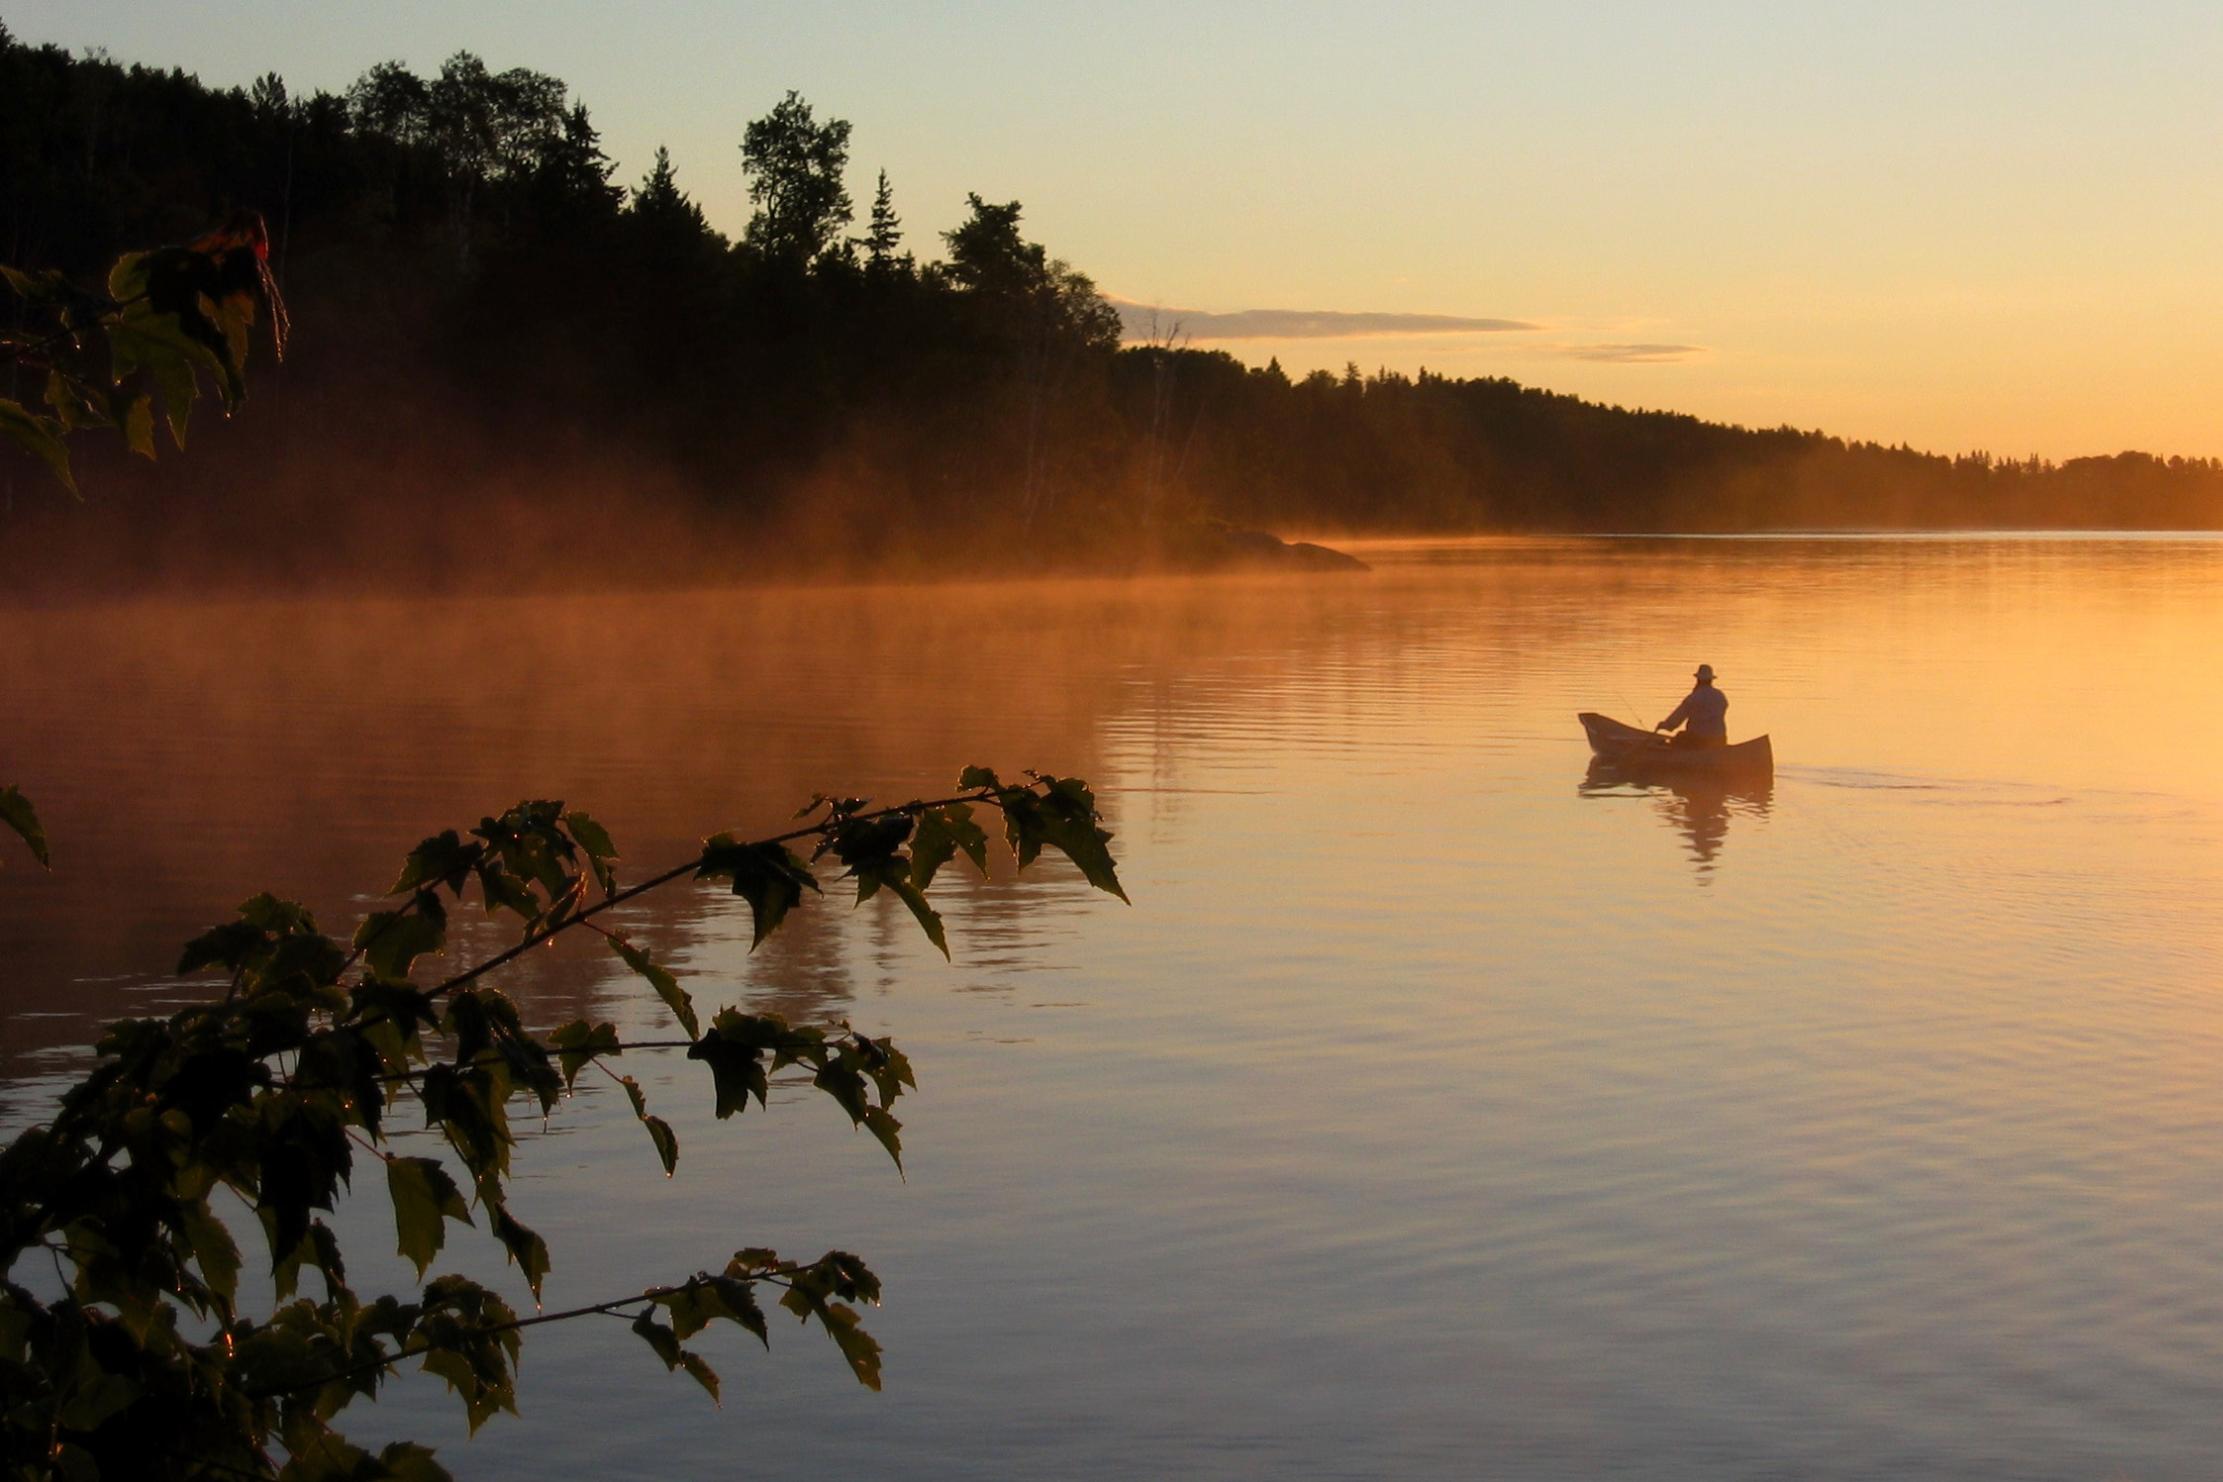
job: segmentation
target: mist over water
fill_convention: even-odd
[[[0,614],[13,690],[0,755],[46,817],[58,868],[0,874],[0,1115],[34,1118],[101,1021],[195,992],[163,975],[180,942],[262,887],[299,897],[345,932],[419,837],[529,796],[560,796],[610,825],[635,875],[684,857],[706,831],[770,832],[812,791],[934,796],[968,762],[1087,776],[1105,804],[1133,909],[1089,891],[1064,867],[948,883],[951,965],[888,903],[817,902],[752,957],[745,904],[707,891],[651,897],[623,925],[681,967],[703,1006],[738,1000],[893,1033],[920,1069],[921,1096],[904,1102],[907,1180],[816,1096],[716,1124],[706,1081],[677,1057],[630,1064],[683,1143],[669,1183],[620,1097],[586,1089],[518,1150],[517,1209],[552,1245],[551,1309],[720,1262],[738,1245],[861,1251],[886,1280],[887,1392],[858,1391],[815,1331],[775,1328],[774,1352],[710,1344],[727,1387],[719,1410],[618,1326],[565,1325],[528,1345],[521,1406],[470,1442],[437,1383],[409,1380],[350,1428],[438,1440],[459,1475],[812,1476],[873,1468],[915,1476],[2200,1477],[2223,1448],[2223,1018],[2216,1013],[2223,781],[2202,764],[2223,728],[2223,690],[2201,683],[2223,631],[2223,543],[2209,538],[1419,541],[1364,546],[1372,575],[718,592],[558,599],[154,605]],[[1656,721],[1703,660],[1720,671],[1733,739],[1769,732],[1780,764],[1772,788],[1590,786],[1576,710]],[[601,952],[535,954],[510,986],[537,1024],[586,1014],[648,1032],[662,1014]],[[392,1232],[377,1207],[344,1211],[358,1288],[375,1287]],[[493,1242],[461,1231],[447,1260],[499,1271]]]

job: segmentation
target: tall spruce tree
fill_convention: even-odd
[[[884,167],[878,174],[876,191],[870,213],[868,231],[858,244],[866,249],[868,270],[882,273],[893,271],[899,263],[896,254],[902,238],[901,221],[892,205],[892,189]]]

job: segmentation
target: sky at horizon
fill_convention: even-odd
[[[0,0],[0,19],[18,39],[190,71],[220,87],[276,70],[296,93],[340,89],[381,59],[429,73],[457,49],[560,76],[588,106],[625,183],[641,177],[660,142],[716,227],[737,236],[749,215],[737,140],[789,87],[853,126],[850,187],[861,208],[885,167],[913,250],[932,257],[970,192],[1025,204],[1026,230],[1126,304],[1250,362],[1500,376],[1605,401],[1952,451],[2063,457],[2123,450],[2223,456],[2223,194],[2213,182],[2223,143],[2223,8],[2170,0],[2122,12],[2098,5],[1477,5],[872,3],[868,0],[652,0],[623,10],[582,3],[234,3],[217,10],[133,0]]]

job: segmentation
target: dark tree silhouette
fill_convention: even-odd
[[[659,144],[652,169],[632,193],[629,205],[633,220],[674,241],[706,240],[711,234],[701,208],[679,188],[667,148]]]
[[[852,204],[843,182],[851,125],[837,118],[818,125],[809,104],[792,90],[769,114],[748,124],[741,147],[750,181],[749,198],[757,209],[747,229],[746,242],[771,261],[804,265],[833,250],[852,215]]]
[[[1793,428],[1751,429],[1598,405],[1501,380],[1247,368],[1227,354],[1155,342],[1122,349],[1120,319],[1087,277],[1027,237],[1021,204],[969,195],[954,226],[913,235],[947,250],[944,262],[914,261],[884,171],[862,237],[847,240],[849,127],[790,94],[746,130],[754,217],[739,251],[710,226],[665,153],[630,194],[615,188],[592,118],[558,79],[457,54],[430,79],[383,61],[342,94],[297,95],[268,73],[246,89],[210,89],[183,73],[19,44],[0,29],[0,260],[93,283],[122,242],[186,242],[244,208],[270,221],[272,265],[307,332],[237,424],[207,419],[193,453],[160,475],[86,454],[81,509],[24,495],[44,474],[0,451],[0,561],[0,580],[36,589],[91,581],[267,579],[273,563],[305,584],[328,580],[343,549],[375,579],[462,581],[441,531],[457,520],[498,522],[476,560],[628,581],[728,578],[755,565],[840,558],[923,561],[954,530],[1024,542],[1033,564],[1217,558],[1213,521],[1312,530],[1620,530],[1984,526],[2223,528],[2223,462],[2128,453],[2062,463],[1973,453],[1947,458]],[[40,402],[24,366],[3,364],[0,399]],[[27,321],[22,300],[0,287],[0,334]],[[592,538],[558,538],[580,508],[594,513]]]
[[[857,242],[865,249],[868,269],[876,273],[884,274],[894,270],[897,263],[897,251],[902,240],[901,221],[893,206],[892,189],[884,168],[878,174],[876,191],[870,213],[868,233]]]

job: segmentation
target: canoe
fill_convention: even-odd
[[[1597,713],[1583,712],[1578,715],[1595,756],[1627,771],[1721,775],[1773,774],[1772,746],[1767,734],[1731,745],[1708,748],[1682,748],[1669,745],[1658,733],[1639,729]]]

